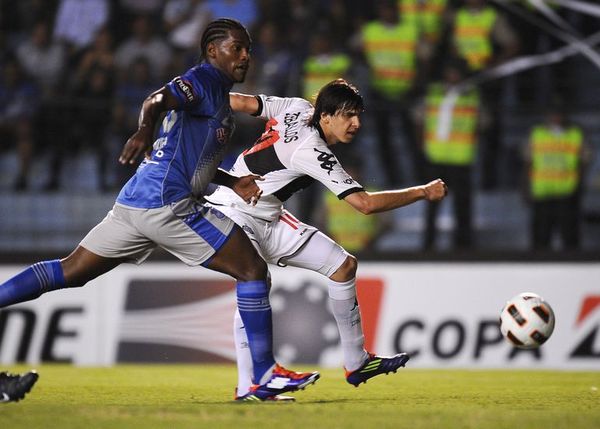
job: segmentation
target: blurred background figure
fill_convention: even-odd
[[[516,32],[512,29],[507,19],[487,0],[464,0],[463,5],[457,9],[453,21],[453,29],[451,35],[452,54],[467,61],[470,73],[484,73],[493,66],[500,64],[515,56],[519,50],[519,43]],[[505,79],[493,79],[483,84],[481,89],[483,101],[488,107],[490,115],[490,123],[483,138],[482,151],[482,187],[487,190],[498,188],[498,167],[500,155],[502,148],[502,134],[504,126],[502,122],[502,106],[504,99]]]
[[[323,86],[332,81],[339,78],[347,78],[351,63],[350,57],[345,53],[334,49],[332,42],[332,35],[324,31],[320,31],[312,35],[309,42],[310,48],[309,53],[303,63],[302,86],[302,97],[312,103],[315,103],[316,95]]]
[[[131,35],[124,40],[117,49],[115,56],[115,62],[118,68],[119,74],[123,75],[127,73],[128,69],[136,58],[141,57],[146,58],[150,65],[151,69],[151,73],[154,79],[162,79],[162,78],[171,59],[172,52],[170,46],[166,43],[162,37],[155,33],[154,26],[149,16],[145,15],[137,15],[133,21],[131,29]]]
[[[213,18],[210,10],[207,5],[205,0],[168,0],[165,4],[163,14],[163,24],[166,31],[168,40],[171,46],[178,50],[186,52],[193,52],[198,55],[197,49],[200,44],[201,35],[205,27]]]
[[[99,30],[107,24],[110,13],[110,5],[108,0],[60,0],[54,25],[54,40],[65,43],[70,52],[77,53],[91,45],[96,38]]]
[[[377,213],[366,216],[360,213],[345,201],[341,200],[334,194],[325,190],[322,194],[322,201],[316,217],[320,229],[349,252],[354,254],[358,253],[362,254],[376,251],[378,239],[387,231],[392,228],[392,217],[390,212]],[[338,147],[336,153],[340,153],[339,158],[341,163],[348,174],[360,183],[363,179],[362,169],[360,158],[349,152],[347,146],[340,151]],[[367,188],[368,192],[375,192],[379,189]]]
[[[471,246],[473,233],[472,217],[474,188],[472,184],[473,168],[476,160],[479,132],[480,98],[478,88],[472,88],[460,93],[448,111],[444,112],[445,97],[449,95],[449,90],[463,80],[467,72],[467,63],[458,57],[447,60],[442,69],[441,80],[428,86],[420,117],[420,126],[417,131],[421,135],[422,145],[428,165],[428,181],[440,177],[444,179],[450,189],[455,225],[452,243],[454,248],[467,248]],[[434,247],[437,234],[436,220],[441,203],[433,203],[426,206],[426,226],[423,246],[426,251]]]
[[[0,122],[0,140],[2,144],[2,152],[15,146],[18,158],[18,170],[13,186],[14,190],[21,191],[28,188],[29,172],[34,149],[34,126],[39,105],[37,101],[39,91],[35,84],[27,78],[15,57],[11,57],[3,61],[0,73]]]
[[[428,78],[436,67],[440,65],[438,61],[446,44],[444,39],[448,30],[451,18],[451,9],[448,0],[398,0],[400,11],[400,15],[404,21],[416,27],[419,35],[419,46],[418,53],[422,70]]]
[[[414,137],[414,129],[409,108],[417,77],[417,66],[416,49],[418,41],[417,27],[413,23],[404,21],[399,15],[397,2],[390,0],[378,0],[375,5],[377,14],[376,19],[369,21],[360,28],[360,48],[370,71],[370,90],[366,96],[368,100],[366,104],[374,129],[374,133],[387,188],[397,187],[402,183],[409,183],[413,180],[420,181],[423,176],[423,162]],[[402,142],[406,150],[401,155],[409,160],[408,167],[413,169],[413,178],[404,171],[399,160],[399,151],[393,141],[395,140],[393,124],[399,122]]]
[[[526,161],[528,177],[528,198],[531,203],[531,245],[534,250],[553,250],[554,237],[557,233],[563,249],[576,250],[581,246],[581,202],[584,173],[591,156],[590,148],[586,142],[582,127],[570,122],[563,105],[556,101],[546,112],[544,122],[532,127],[526,149]]]

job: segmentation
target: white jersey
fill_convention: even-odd
[[[231,206],[258,218],[270,221],[277,220],[283,209],[283,203],[294,193],[308,186],[315,180],[319,181],[341,199],[355,192],[363,191],[362,186],[358,183],[344,170],[335,156],[328,147],[321,130],[307,124],[315,108],[306,100],[299,98],[284,98],[259,95],[259,116],[268,120],[263,134],[252,147],[240,154],[229,173],[238,177],[254,174],[260,175],[265,179],[256,183],[264,191],[256,206],[248,204],[228,187],[219,186],[214,193],[205,198],[210,202],[217,205]]]

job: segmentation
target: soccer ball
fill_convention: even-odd
[[[541,297],[534,293],[526,292],[518,295],[509,300],[501,311],[500,318],[500,329],[503,335],[513,346],[524,349],[531,349],[539,347],[548,340],[552,333],[554,328],[555,320],[554,312],[548,303]]]

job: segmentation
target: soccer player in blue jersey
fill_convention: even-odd
[[[319,373],[298,373],[286,370],[275,362],[272,351],[272,319],[267,286],[267,266],[241,229],[221,212],[204,204],[203,196],[207,185],[211,182],[229,187],[247,203],[254,205],[262,193],[255,182],[260,176],[235,177],[218,168],[233,129],[233,119],[229,99],[229,92],[234,83],[243,81],[249,66],[251,38],[243,25],[232,19],[217,19],[207,26],[201,40],[202,62],[153,93],[142,104],[138,129],[126,143],[119,159],[121,163],[134,163],[140,155],[147,154],[135,174],[122,189],[113,208],[102,222],[92,229],[75,250],[64,259],[38,262],[0,285],[0,308],[40,297],[43,293],[62,288],[78,287],[125,262],[142,263],[158,245],[191,266],[201,265],[230,275],[237,280],[238,308],[248,334],[254,370],[253,385],[246,396],[253,400],[277,399],[279,394],[300,389],[319,379]],[[158,138],[154,141],[154,130],[162,112],[167,112],[161,126]]]

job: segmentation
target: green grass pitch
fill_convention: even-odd
[[[519,428],[600,428],[600,372],[433,370],[402,369],[398,373],[375,378],[358,388],[346,384],[341,370],[325,369],[316,385],[296,393],[297,403],[233,403],[232,398],[236,375],[234,366],[194,365],[135,365],[106,368],[42,365],[37,368],[41,376],[37,384],[23,402],[0,404],[0,429],[73,428],[125,428],[129,429],[172,428],[263,428],[267,429],[300,428],[314,429],[323,428],[432,428],[436,429],[453,428]],[[23,365],[4,368],[12,372],[21,372],[29,369]]]

